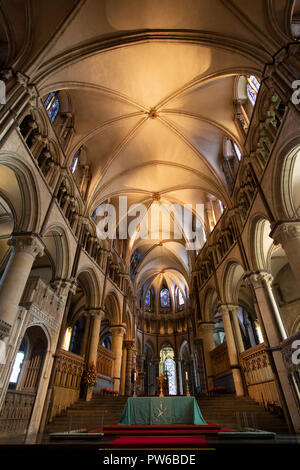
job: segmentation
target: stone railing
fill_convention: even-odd
[[[247,387],[249,396],[266,407],[275,406],[281,407],[281,405],[275,381],[267,352],[266,353],[264,342],[252,348],[247,350],[240,354],[240,361],[242,370],[243,370]]]
[[[27,430],[29,423],[35,399],[35,393],[29,393],[13,390],[8,390],[7,395],[6,393],[5,401],[0,414],[0,435],[6,435],[11,434],[16,435],[25,434]]]
[[[25,306],[26,308],[32,303],[36,304],[40,309],[58,319],[64,308],[64,303],[54,290],[48,285],[39,277],[33,277],[28,280],[25,288],[22,299],[21,304]]]
[[[98,345],[98,353],[96,369],[97,367],[97,373],[108,377],[112,377],[113,375],[114,359],[115,361],[115,354],[101,345]]]
[[[50,416],[50,422],[53,417],[59,414],[79,399],[80,393],[81,381],[85,365],[84,358],[65,350],[60,350],[56,366],[55,378]]]

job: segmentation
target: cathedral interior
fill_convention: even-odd
[[[158,376],[164,376],[164,394],[177,397],[189,394],[197,398],[204,417],[218,407],[217,423],[234,427],[234,409],[244,403],[262,413],[260,427],[292,435],[300,434],[300,30],[300,0],[142,0],[0,0],[0,242],[0,441],[22,437],[26,443],[37,443],[77,402],[88,409],[97,399],[101,406],[123,406],[128,396],[149,397],[159,395]],[[222,414],[222,402],[232,403],[232,417]]]

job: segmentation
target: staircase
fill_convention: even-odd
[[[288,434],[288,427],[283,419],[266,411],[252,399],[248,397],[237,397],[233,395],[221,395],[223,396],[211,397],[204,396],[197,398],[199,406],[205,420],[210,423],[215,423],[231,429],[237,429],[237,425],[236,412],[246,412],[248,417],[249,427],[252,427],[252,413],[255,416],[256,428],[274,432],[278,434]],[[92,411],[93,410],[107,410],[108,414],[104,415],[104,425],[119,423],[123,409],[127,401],[127,397],[116,397],[102,396],[104,397],[95,398],[91,401],[87,402],[80,400],[67,409]],[[45,439],[49,433],[65,431],[69,430],[69,418],[66,412],[56,417],[48,424],[45,430]],[[76,418],[73,422],[72,429],[78,429],[85,428],[89,430],[95,429],[99,429],[99,417],[87,414]]]
[[[211,397],[203,396],[197,398],[197,401],[204,418],[207,422],[219,424],[223,426],[234,430],[237,429],[237,413],[241,414],[246,412],[249,427],[253,427],[252,418],[253,416],[255,427],[258,429],[274,432],[278,434],[289,434],[288,427],[284,419],[267,411],[260,405],[248,396],[244,397],[237,397],[234,395],[221,395],[219,396]]]

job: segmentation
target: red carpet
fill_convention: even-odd
[[[183,424],[169,425],[105,425],[103,431],[105,435],[134,436],[174,436],[178,435],[183,436],[216,435],[220,431],[230,431],[229,429],[223,428],[220,425],[209,423],[205,425],[185,425]],[[94,430],[90,432],[99,432],[99,430]]]
[[[186,437],[182,436],[174,437],[171,436],[167,437],[154,437],[150,436],[146,437],[134,436],[136,437],[122,437],[115,440],[109,443],[109,446],[116,447],[121,447],[134,448],[138,447],[149,448],[165,447],[172,448],[187,448],[197,446],[205,447],[209,444],[203,438],[199,437]]]

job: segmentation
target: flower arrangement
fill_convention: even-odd
[[[84,384],[88,386],[88,387],[92,387],[96,385],[97,381],[97,372],[94,363],[91,363],[86,370],[84,378]]]

